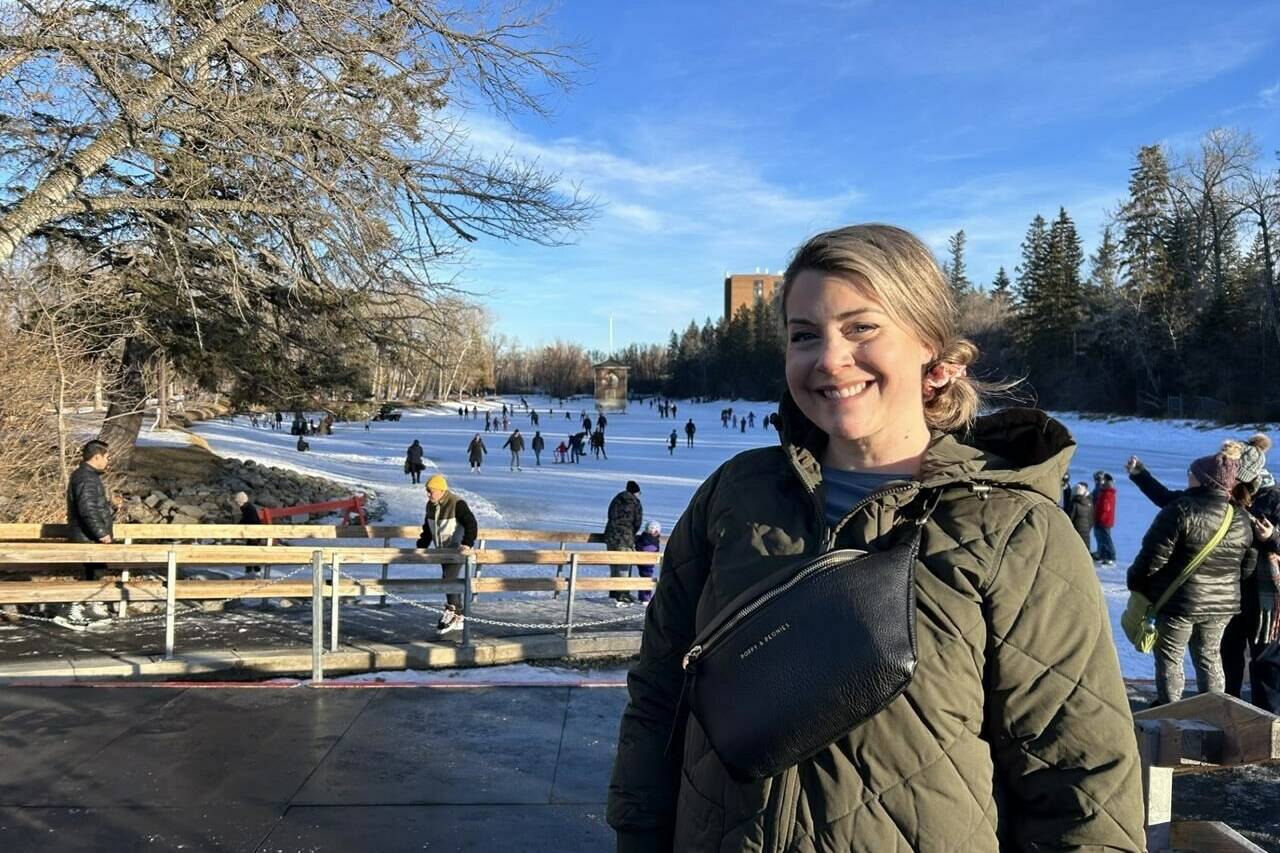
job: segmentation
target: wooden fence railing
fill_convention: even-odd
[[[286,524],[264,525],[216,524],[114,524],[113,537],[117,542],[128,544],[151,541],[178,542],[193,540],[249,541],[272,545],[284,540],[381,540],[383,548],[390,548],[395,539],[417,540],[421,530],[418,525],[342,525]],[[479,531],[477,548],[482,550],[492,542],[536,542],[555,543],[561,552],[577,545],[603,545],[603,534],[580,531],[550,531],[503,528],[484,528]],[[68,527],[64,524],[0,524],[0,545],[9,542],[45,542],[67,539]],[[0,557],[0,572],[69,571],[78,567],[71,562],[48,561],[37,567],[21,562],[10,561]],[[96,559],[92,562],[104,563],[128,572],[128,568],[113,563],[111,559]],[[388,579],[392,560],[382,565],[382,580]],[[557,565],[556,577],[561,578],[568,567],[567,561]],[[265,575],[270,577],[270,560],[254,565],[265,565]],[[630,561],[634,565],[645,565],[644,561]]]
[[[417,539],[421,529],[419,525],[345,525],[283,524],[261,525],[219,524],[126,524],[114,524],[113,538],[119,541],[174,541],[196,539],[228,540],[237,539],[264,540],[298,539],[319,540],[344,539]],[[495,528],[481,528],[478,539],[498,541],[524,541],[604,544],[603,534],[583,531],[553,531]],[[68,538],[68,527],[64,524],[0,524],[0,542],[47,541]]]
[[[434,593],[463,594],[463,615],[468,617],[474,596],[482,592],[537,592],[568,593],[563,630],[567,639],[573,633],[576,592],[583,590],[634,591],[654,589],[654,579],[639,577],[579,577],[580,566],[658,565],[662,555],[649,552],[553,549],[478,549],[464,555],[455,550],[329,545],[278,547],[274,545],[137,543],[103,545],[60,542],[0,541],[0,564],[29,569],[50,565],[101,563],[121,569],[119,579],[83,580],[13,580],[0,582],[0,604],[118,602],[123,616],[129,602],[166,602],[165,656],[174,655],[176,601],[313,597],[313,632],[321,631],[324,598],[331,601],[331,649],[337,651],[341,598]],[[204,580],[178,578],[177,567],[249,565],[297,567],[295,575],[310,563],[311,580],[274,579]],[[460,563],[464,570],[461,580],[413,578],[390,579],[386,575],[389,565],[435,565]],[[556,577],[479,577],[482,566],[543,565],[558,567]],[[340,568],[356,565],[381,565],[383,577],[366,579],[341,574]],[[215,532],[234,539],[251,538],[262,527],[231,525]],[[509,541],[537,541],[548,535],[542,532],[503,530],[500,538]],[[156,570],[164,566],[164,578],[130,578],[130,570]],[[472,618],[463,621],[463,644],[469,644]],[[299,538],[317,538],[317,526],[294,526],[306,528]],[[167,528],[170,536],[179,525],[139,525],[131,527]],[[322,663],[316,657],[312,676],[322,676]],[[154,531],[128,530],[146,540]]]

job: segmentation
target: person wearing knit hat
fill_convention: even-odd
[[[478,535],[478,526],[474,515],[465,501],[450,491],[445,477],[437,473],[430,477],[426,484],[428,498],[421,534],[416,544],[417,548],[455,549],[462,555],[469,555]],[[436,626],[441,635],[461,630],[463,626],[462,597],[459,593],[448,593],[446,609]],[[459,580],[463,566],[457,562],[441,563],[442,577],[446,580]]]
[[[1191,463],[1188,470],[1190,488],[1200,485],[1230,495],[1235,487],[1239,477],[1244,446],[1239,442],[1229,440],[1223,443],[1222,448],[1218,453],[1198,458]]]
[[[1142,546],[1127,574],[1128,590],[1141,593],[1154,602],[1169,593],[1156,618],[1156,705],[1180,700],[1184,685],[1183,659],[1189,644],[1200,692],[1223,692],[1226,687],[1222,641],[1229,622],[1241,609],[1241,582],[1255,573],[1257,558],[1249,513],[1234,505],[1230,495],[1237,481],[1244,444],[1228,440],[1217,453],[1196,459],[1188,468],[1188,488],[1160,510],[1143,539]],[[1180,584],[1176,580],[1199,553],[1206,552],[1202,563]],[[1221,540],[1209,547],[1226,520],[1228,525]]]
[[[1266,454],[1272,443],[1268,436],[1262,433],[1257,433],[1243,443],[1240,461],[1240,469],[1237,476],[1240,483],[1254,483],[1265,469],[1266,465]]]
[[[1255,534],[1259,555],[1254,573],[1241,581],[1241,610],[1228,624],[1221,643],[1226,693],[1241,699],[1245,672],[1249,672],[1250,700],[1259,708],[1274,713],[1280,710],[1280,659],[1264,653],[1273,640],[1276,627],[1276,567],[1273,562],[1280,532],[1280,489],[1266,466],[1266,451],[1272,446],[1269,437],[1259,432],[1246,441],[1242,455],[1237,498],[1246,498],[1248,510],[1253,517]],[[1250,480],[1254,465],[1258,466],[1256,475]]]

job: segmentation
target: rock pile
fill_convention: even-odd
[[[192,524],[239,523],[239,511],[232,499],[236,492],[243,490],[256,505],[264,507],[292,506],[341,499],[363,491],[366,496],[366,511],[371,522],[380,519],[386,512],[386,503],[367,487],[353,487],[275,467],[261,465],[252,460],[222,459],[214,475],[200,482],[186,482],[174,479],[131,475],[120,489],[126,501],[117,516],[117,522]],[[308,518],[298,517],[293,522],[306,523]],[[311,520],[325,517],[316,513]]]

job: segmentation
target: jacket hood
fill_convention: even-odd
[[[980,417],[967,429],[947,433],[934,432],[917,479],[921,486],[929,488],[962,483],[1032,489],[1055,501],[1060,497],[1062,478],[1067,472],[1076,444],[1066,427],[1038,409],[1011,408]],[[821,482],[821,458],[828,440],[827,435],[810,421],[786,391],[779,408],[782,423],[780,438],[801,477],[811,489]]]

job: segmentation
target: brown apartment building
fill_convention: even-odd
[[[772,300],[783,282],[783,276],[759,272],[752,274],[726,274],[724,281],[724,304],[725,318],[730,320],[740,308],[753,306],[756,300]]]

